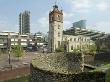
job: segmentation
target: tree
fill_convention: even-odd
[[[96,53],[97,48],[95,44],[93,44],[89,46],[89,53],[94,54]]]
[[[74,48],[73,51],[75,53],[80,53],[84,52],[82,53],[89,55],[87,54],[92,55],[94,55],[96,52],[97,48],[95,44],[91,44],[93,45],[89,45],[89,47],[87,48],[84,46],[81,47],[83,48],[77,47],[79,48]]]
[[[18,59],[18,61],[20,56],[21,58],[23,55],[23,47],[22,49],[21,45],[18,45],[14,46],[14,47],[12,51],[15,57],[18,57]]]
[[[81,51],[81,49],[79,48],[74,48],[73,51],[75,53],[80,53]]]

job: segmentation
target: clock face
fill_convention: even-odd
[[[60,20],[60,15],[56,16],[58,17],[58,20]]]

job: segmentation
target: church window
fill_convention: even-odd
[[[78,44],[77,46],[78,50],[80,48]]]
[[[74,41],[76,41],[76,38],[74,38]]]
[[[70,38],[70,41],[72,41],[72,38]]]
[[[71,50],[73,50],[73,44],[71,47]]]
[[[58,32],[58,37],[60,37],[60,32]]]
[[[84,41],[82,37],[81,40],[82,41]]]
[[[58,29],[60,29],[60,25],[58,25]]]
[[[79,39],[78,37],[78,41],[79,43]]]
[[[85,41],[86,43],[86,39],[85,37]]]
[[[58,41],[58,47],[60,47],[60,41]]]

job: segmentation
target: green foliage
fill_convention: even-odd
[[[14,79],[7,81],[4,82],[28,82],[29,77],[27,76],[28,77],[23,77]]]
[[[59,52],[64,52],[64,48],[58,48],[54,51]]]
[[[97,49],[96,45],[94,44],[93,44],[89,46],[89,52],[95,54]]]
[[[89,47],[87,48],[84,46],[81,47],[83,48],[78,48],[80,47],[73,49],[74,54],[75,53],[79,53],[81,52],[85,53],[85,56],[87,54],[92,55],[96,53],[97,48],[95,44],[91,44],[93,45],[89,45]]]
[[[81,52],[81,49],[80,48],[77,48],[73,49],[74,54],[75,53],[77,53]]]
[[[106,82],[110,82],[110,74],[108,75],[106,75]]]
[[[18,45],[14,46],[14,48],[12,50],[12,54],[13,52],[14,56],[20,58],[18,57],[22,57],[23,53],[23,48],[19,45]]]

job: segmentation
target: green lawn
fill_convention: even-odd
[[[94,70],[92,71],[104,71],[108,69],[110,69],[110,63],[108,64],[107,64],[97,68]],[[110,82],[110,74],[106,74],[106,82]]]
[[[110,74],[106,76],[106,82],[110,82]]]
[[[30,77],[21,77],[23,78],[12,79],[14,80],[4,81],[7,82],[28,82],[28,78]]]

